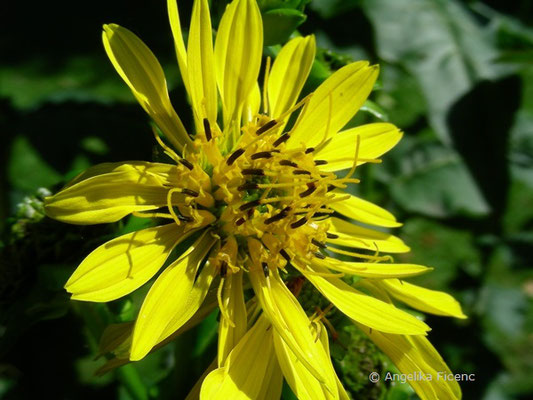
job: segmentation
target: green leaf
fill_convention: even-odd
[[[23,136],[17,136],[13,141],[8,164],[8,175],[10,184],[16,188],[29,192],[33,192],[42,187],[49,187],[62,181],[62,176],[46,163],[35,149],[27,138]]]
[[[455,100],[470,89],[479,79],[496,77],[502,72],[502,68],[495,65],[494,60],[498,54],[485,33],[479,25],[458,1],[436,0],[363,0],[363,8],[374,27],[377,43],[377,51],[381,59],[403,66],[418,81],[428,105],[431,125],[444,143],[450,144],[449,129],[446,125],[446,113]]]
[[[389,185],[392,197],[401,207],[410,212],[436,217],[448,217],[462,215],[477,217],[486,216],[489,212],[489,207],[477,189],[471,176],[458,154],[433,140],[419,143],[406,136],[400,143],[389,155],[383,163],[389,169],[389,173],[384,172],[383,166],[378,166],[379,177]]]
[[[288,8],[281,8],[267,11],[263,13],[264,39],[264,45],[267,46],[286,42],[297,27],[303,23],[306,19],[306,15],[300,11]]]

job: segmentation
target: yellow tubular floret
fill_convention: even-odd
[[[130,31],[115,24],[104,25],[103,40],[104,46],[108,56],[121,77],[127,84],[140,104],[161,129],[176,148],[181,151],[184,145],[192,144],[181,121],[171,105],[164,73],[157,59],[147,46],[135,35]]]

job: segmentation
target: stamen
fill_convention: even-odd
[[[237,189],[240,191],[252,190],[260,188],[259,187],[259,185],[255,183],[249,182],[251,183],[246,183],[239,186]]]
[[[204,130],[206,138],[206,139],[208,142],[212,139],[212,135],[211,128],[209,122],[210,121],[206,118],[204,118],[203,121]]]
[[[288,213],[291,209],[291,207],[285,207],[282,211],[277,214],[276,215],[266,219],[264,222],[267,225],[280,220],[286,217]]]
[[[263,152],[259,152],[252,155],[250,159],[255,160],[263,158],[268,159],[272,157],[272,156],[271,152],[267,151],[261,151]]]
[[[192,163],[185,159],[179,159],[179,162],[184,166],[190,170],[193,170],[194,166]]]
[[[297,168],[298,166],[297,164],[289,160],[281,160],[279,163],[279,165],[285,166],[289,166]]]
[[[311,182],[307,184],[308,188],[306,191],[302,192],[299,194],[300,198],[303,198],[308,196],[312,194],[317,189],[315,184]]]
[[[290,225],[291,228],[295,229],[303,225],[307,222],[307,218],[305,217],[302,218],[295,222]]]
[[[229,167],[230,166],[246,151],[244,149],[240,148],[233,152],[230,156],[226,161],[226,163]]]
[[[290,138],[290,135],[287,133],[285,133],[276,140],[273,144],[274,147],[276,147],[285,142]]]
[[[153,127],[152,131],[155,138],[158,143],[163,149],[165,153],[175,161],[180,161],[179,156],[169,147],[164,143],[157,132],[155,127]]]
[[[192,197],[198,197],[199,195],[199,193],[195,191],[190,189],[185,188],[181,190],[182,193],[188,195]]]
[[[298,170],[294,170],[293,173],[295,175],[311,175],[311,172],[307,171],[308,170],[299,169]]]
[[[244,175],[251,175],[264,176],[265,174],[264,170],[262,169],[255,168],[252,168],[248,169],[242,169],[241,172]]]
[[[326,244],[323,243],[313,238],[311,241],[311,243],[320,248],[324,248],[323,249],[327,248]]]
[[[314,255],[316,257],[320,259],[325,259],[326,257],[325,255],[319,252],[315,252]]]
[[[239,210],[242,211],[249,210],[247,209],[253,208],[260,205],[261,204],[259,200],[255,200],[244,204],[239,207]]]
[[[269,121],[260,127],[256,130],[256,135],[260,135],[264,133],[274,127],[277,123],[278,122],[274,119]]]
[[[242,217],[238,219],[235,224],[237,225],[235,226],[239,226],[241,225],[245,223],[243,222],[247,221]]]
[[[328,232],[326,232],[327,238],[331,239],[335,239],[339,238],[339,235]]]
[[[311,153],[315,151],[315,148],[314,147],[310,147],[305,150],[305,154],[307,154]]]
[[[315,160],[314,162],[315,166],[325,165],[328,164],[328,161],[324,160]]]

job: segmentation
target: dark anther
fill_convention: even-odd
[[[372,328],[369,328],[369,334],[372,334]]]
[[[209,122],[207,118],[204,118],[203,121],[204,130],[207,141],[209,141],[212,139],[212,135],[210,126]]]
[[[297,169],[299,170],[294,170],[293,173],[295,175],[311,175],[311,173],[309,171],[301,169]]]
[[[319,252],[316,252],[314,253],[315,257],[316,257],[320,259],[325,259],[326,257],[326,256]]]
[[[272,157],[272,156],[271,152],[267,151],[262,151],[264,152],[259,152],[252,155],[251,158],[252,160],[261,159],[259,158],[264,158],[268,159]]]
[[[223,279],[226,276],[227,272],[227,268],[228,266],[226,261],[222,261],[220,267],[220,275]]]
[[[259,187],[257,183],[254,183],[251,182],[240,185],[237,189],[240,191],[251,190],[258,189]]]
[[[277,122],[276,120],[271,120],[259,128],[257,129],[256,134],[259,135],[267,131],[278,123]]]
[[[255,168],[252,168],[248,169],[242,169],[241,172],[244,175],[252,175],[263,176],[264,174],[264,170],[262,169]]]
[[[310,147],[305,150],[305,154],[308,154],[314,152],[315,148],[314,147]]]
[[[291,259],[288,253],[283,249],[282,248],[279,252],[282,256],[284,258],[288,261],[286,262],[291,262]]]
[[[331,184],[327,186],[327,192],[329,192],[336,189],[337,187],[335,185],[331,185]]]
[[[295,163],[289,160],[281,160],[279,163],[280,165],[285,166],[290,166],[296,168],[299,166]]]
[[[194,166],[192,166],[194,165],[187,160],[185,159],[180,159],[179,162],[184,166],[190,170],[192,170]]]
[[[285,133],[276,140],[273,144],[274,147],[276,147],[288,140],[290,136],[289,134]]]
[[[327,247],[326,244],[323,243],[313,238],[311,241],[311,243],[320,248],[325,248]]]
[[[199,193],[193,190],[185,188],[181,190],[182,193],[192,197],[198,197],[199,195]]]
[[[277,214],[273,216],[266,219],[264,223],[267,225],[280,220],[286,217],[288,213],[291,209],[291,207],[285,207],[284,209]]]
[[[315,166],[325,165],[329,163],[325,160],[315,160],[314,162]]]
[[[261,200],[255,200],[244,204],[239,207],[239,210],[243,211],[247,210],[251,208],[253,208],[261,204],[260,201]]]
[[[327,238],[331,239],[335,239],[339,238],[339,235],[327,232],[326,231]]]
[[[290,225],[291,227],[291,228],[295,229],[303,225],[307,222],[307,218],[306,217],[302,217],[302,218],[295,222]]]
[[[241,218],[239,218],[236,222],[236,226],[240,226],[240,225],[244,224],[245,220],[242,216]]]
[[[247,213],[247,217],[250,218],[253,216],[254,210],[253,208],[252,208],[248,210]]]
[[[262,266],[263,272],[266,278],[269,276],[269,268],[267,263],[266,262],[262,262]]]
[[[228,159],[226,161],[227,165],[229,166],[233,164],[245,151],[245,150],[241,148],[242,149],[238,149],[232,153]]]
[[[308,188],[308,189],[303,192],[302,192],[299,194],[300,198],[303,198],[310,195],[316,190],[316,186],[313,182],[307,184]]]

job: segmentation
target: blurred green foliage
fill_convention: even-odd
[[[533,5],[530,1],[362,0],[259,0],[264,19],[266,54],[273,55],[291,35],[315,33],[319,49],[306,90],[310,91],[336,69],[355,59],[368,59],[381,65],[381,76],[374,93],[352,123],[389,119],[405,132],[402,142],[384,157],[382,165],[368,165],[358,170],[363,182],[355,189],[360,195],[393,211],[404,224],[399,234],[413,249],[397,260],[431,265],[436,270],[414,280],[431,288],[448,291],[460,300],[469,319],[459,321],[427,316],[433,330],[429,337],[455,372],[476,373],[476,381],[462,384],[465,399],[499,400],[528,398],[533,392],[533,310],[533,72]],[[24,399],[45,395],[52,398],[182,399],[215,356],[217,313],[158,352],[99,378],[93,372],[105,362],[105,357],[94,359],[103,330],[110,324],[134,319],[147,287],[111,304],[72,303],[62,288],[73,269],[92,249],[110,238],[141,227],[146,222],[133,218],[106,226],[68,226],[44,218],[41,199],[83,169],[98,162],[158,158],[146,116],[108,63],[100,43],[100,26],[113,21],[128,27],[141,36],[163,62],[175,108],[190,127],[190,115],[175,60],[164,2],[95,0],[79,11],[79,3],[62,1],[33,4],[31,14],[24,3],[2,4],[2,14],[11,16],[1,28],[0,101],[0,222],[0,399]],[[394,366],[344,319],[333,316],[339,338],[332,343],[332,358],[347,388],[359,399],[416,399],[408,385],[373,385],[365,378],[368,370],[394,371]],[[225,0],[211,0],[215,23],[225,7]],[[185,27],[192,2],[179,2]],[[283,399],[295,398],[285,386]]]

